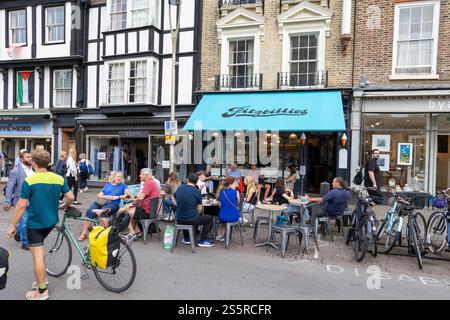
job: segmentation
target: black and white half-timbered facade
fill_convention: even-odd
[[[164,121],[170,118],[172,78],[172,44],[169,17],[171,11],[174,23],[178,14],[180,18],[180,30],[177,43],[177,58],[175,84],[176,119],[181,127],[196,106],[195,92],[199,86],[199,56],[202,0],[183,0],[177,14],[174,5],[170,11],[168,0],[16,0],[0,1],[0,149],[13,159],[21,148],[33,149],[40,144],[51,153],[54,160],[58,158],[59,151],[75,148],[78,154],[84,152],[95,168],[90,183],[105,181],[110,170],[123,170],[129,183],[137,181],[140,169],[144,167],[155,168],[169,157],[168,145],[164,144]]]
[[[44,1],[30,0],[0,1],[0,148],[8,158],[14,159],[21,148],[33,149],[40,146],[51,152],[54,159],[61,148],[67,149],[75,146],[75,118],[83,109],[83,34],[84,4],[80,1],[48,0]]]
[[[85,47],[85,107],[83,114],[77,118],[78,129],[83,133],[82,149],[94,165],[94,173],[90,181],[103,181],[110,170],[124,170],[126,180],[132,182],[137,181],[140,169],[144,167],[156,168],[158,162],[161,169],[161,160],[168,160],[169,154],[168,146],[164,142],[164,121],[169,120],[170,114],[172,79],[172,42],[169,21],[169,4],[167,0],[106,0],[90,2],[86,24],[87,36]],[[183,0],[178,13],[180,17],[180,31],[177,44],[176,93],[176,119],[181,123],[188,118],[195,106],[195,92],[199,82],[198,68],[200,40],[200,18],[201,0]],[[172,9],[174,21],[176,10]]]

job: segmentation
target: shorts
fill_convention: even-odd
[[[50,227],[43,229],[27,229],[27,231],[28,243],[30,247],[39,247],[44,245],[44,241],[47,236],[48,236],[55,226],[54,225]]]

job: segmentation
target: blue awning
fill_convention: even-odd
[[[184,130],[192,131],[197,130],[217,130],[221,131],[232,130],[252,130],[305,131],[345,131],[345,125],[341,94],[339,90],[326,90],[322,91],[311,91],[295,92],[291,91],[247,93],[227,93],[205,94],[185,125]]]

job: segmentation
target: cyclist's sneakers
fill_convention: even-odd
[[[213,247],[215,243],[211,241],[207,240],[202,240],[198,241],[198,246],[201,247]]]
[[[50,297],[48,287],[42,294],[38,292],[40,291],[39,290],[35,290],[27,292],[26,297],[27,300],[48,300]]]
[[[184,237],[181,241],[181,243],[185,244],[186,245],[190,245],[191,243],[189,239],[184,239]]]

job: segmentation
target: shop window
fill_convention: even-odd
[[[27,36],[26,11],[24,8],[23,10],[9,11],[9,38],[10,44],[17,43],[27,43]]]
[[[88,137],[88,158],[94,170],[94,172],[90,179],[100,181],[107,181],[111,171],[123,171],[124,166],[123,161],[123,153],[121,149],[118,145],[118,138],[114,136],[96,136],[94,137]]]
[[[59,6],[57,7],[50,7],[45,9],[45,24],[46,28],[45,35],[45,43],[53,43],[64,42],[64,36],[65,6]]]
[[[142,103],[146,101],[147,75],[147,61],[130,61],[129,84],[129,102],[132,103],[140,102]]]
[[[380,156],[378,163],[380,167],[382,178],[382,189],[386,190],[392,188],[405,191],[423,191],[426,187],[425,183],[426,179],[425,171],[427,167],[427,154],[426,115],[391,114],[381,115],[377,115],[365,114],[363,118],[364,129],[363,134],[363,149],[364,161],[369,157],[372,149],[380,149]]]
[[[109,20],[109,30],[117,30],[135,27],[140,27],[150,25],[154,25],[159,27],[159,19],[161,3],[161,0],[108,0]]]
[[[396,30],[394,46],[394,62],[393,75],[412,74],[419,74],[432,75],[436,73],[436,63],[439,14],[439,1],[426,1],[422,3],[419,2],[415,3],[397,4],[396,9],[395,22]]]
[[[54,85],[53,100],[53,107],[71,107],[72,89],[72,70],[54,70],[54,77],[53,81]]]

